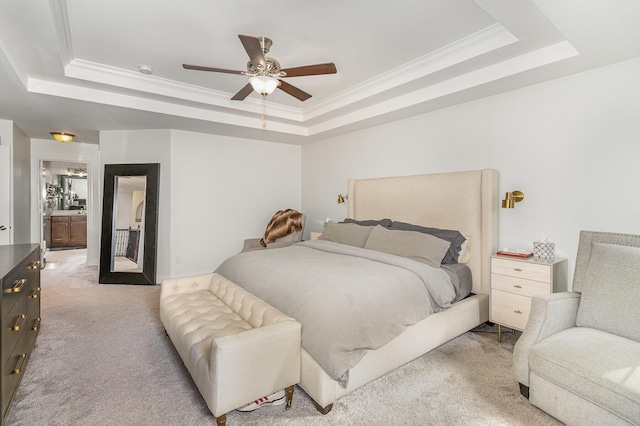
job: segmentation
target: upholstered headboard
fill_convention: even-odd
[[[389,218],[396,221],[407,222],[423,226],[457,230],[471,236],[469,244],[471,257],[467,264],[473,273],[473,293],[490,293],[490,256],[496,252],[498,241],[498,171],[490,169],[483,170],[396,177],[348,180],[348,217],[359,220]]]

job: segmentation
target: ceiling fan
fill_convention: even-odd
[[[270,94],[278,88],[301,101],[309,99],[311,95],[296,87],[286,82],[281,78],[328,74],[333,74],[337,71],[334,63],[327,63],[282,69],[278,61],[266,56],[272,44],[272,40],[264,36],[257,37],[246,35],[238,35],[250,59],[247,64],[247,70],[243,71],[184,64],[185,69],[236,74],[249,76],[249,82],[237,93],[230,99],[235,100],[243,100],[254,90],[263,96]]]

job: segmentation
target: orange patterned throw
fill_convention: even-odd
[[[263,238],[260,240],[260,244],[265,247],[269,244],[274,242],[278,239],[288,235],[294,232],[302,230],[302,214],[296,210],[290,209],[280,210],[274,214],[266,228]]]

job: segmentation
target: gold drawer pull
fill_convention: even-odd
[[[514,268],[514,271],[520,272],[523,270],[519,268]]]
[[[28,267],[30,269],[38,269],[40,262],[39,260],[31,263]]]
[[[12,370],[12,374],[19,374],[21,373],[25,363],[27,354],[26,353],[22,353],[19,357],[14,369]]]
[[[41,322],[41,318],[39,317],[35,319],[33,325],[31,329],[33,331],[38,331]]]
[[[514,285],[514,287],[519,289],[522,288],[520,285]]]
[[[19,331],[21,328],[22,324],[24,321],[26,317],[26,314],[21,314],[21,315],[17,317],[15,322],[13,326],[12,326],[10,330],[13,331]]]
[[[24,279],[16,280],[14,283],[13,287],[4,290],[5,293],[19,293],[24,285],[26,284],[27,280],[26,278],[22,278]]]
[[[40,289],[41,291],[40,287],[36,287],[38,288],[33,289],[29,296],[29,298],[36,299],[40,298],[39,297]]]
[[[518,310],[515,310],[514,313],[518,314],[522,314],[522,311]]]

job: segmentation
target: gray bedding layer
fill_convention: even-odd
[[[302,326],[302,345],[327,373],[345,387],[348,382],[348,371],[359,362],[368,349],[378,349],[398,335],[407,327],[434,313],[448,308],[456,297],[456,292],[447,273],[442,268],[436,268],[408,259],[388,254],[321,240],[314,240],[279,249],[240,253],[226,260],[216,271],[300,322]]]

